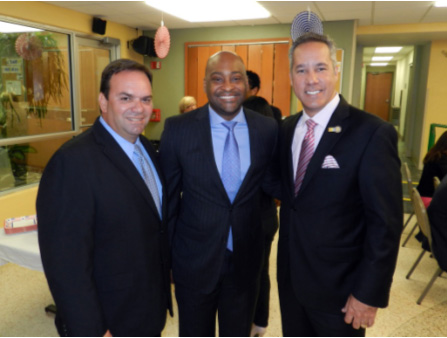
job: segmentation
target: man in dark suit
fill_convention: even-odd
[[[262,260],[264,243],[262,229],[260,203],[260,185],[275,149],[277,133],[277,126],[274,120],[242,107],[247,88],[247,79],[243,62],[236,54],[229,52],[220,52],[208,58],[204,86],[210,103],[194,111],[166,119],[160,147],[160,159],[166,179],[171,210],[169,224],[172,247],[172,268],[179,313],[180,336],[215,336],[216,311],[218,314],[220,336],[248,336],[252,322]],[[229,176],[234,178],[229,182]]]
[[[247,94],[248,98],[252,96],[257,96],[258,93],[260,89],[261,84],[260,79],[258,74],[252,71],[248,70],[245,72],[247,73],[248,81],[249,88]],[[281,124],[282,120],[282,115],[281,111],[278,107],[271,105],[270,106],[274,119],[279,123],[277,124]]]
[[[433,198],[427,210],[431,228],[432,236],[432,250],[441,268],[445,271],[447,271],[447,176],[445,176],[438,188],[436,188]]]
[[[155,153],[147,139],[140,135],[149,121],[152,110],[152,75],[146,67],[131,60],[116,60],[108,65],[102,74],[99,102],[102,114],[90,129],[65,144],[57,151],[48,164],[42,177],[37,198],[38,234],[43,265],[48,282],[57,307],[56,326],[61,336],[160,336],[165,324],[167,310],[170,304],[168,257],[169,253],[166,226],[166,194]]]
[[[278,283],[284,336],[361,336],[365,334],[365,328],[373,325],[377,308],[387,306],[391,284],[396,262],[402,225],[402,200],[400,163],[397,152],[397,134],[392,125],[372,115],[352,107],[336,91],[338,73],[333,42],[324,36],[307,32],[295,41],[291,50],[291,82],[295,93],[304,107],[304,111],[285,120],[281,128],[279,145],[280,149],[282,200],[280,215],[280,229],[278,255]]]

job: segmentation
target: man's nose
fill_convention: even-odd
[[[136,101],[135,99],[133,110],[139,112],[143,111],[144,109],[143,104],[141,100],[137,99]]]
[[[309,71],[307,74],[306,78],[306,82],[309,84],[313,84],[318,82],[318,78],[316,72],[314,71]]]

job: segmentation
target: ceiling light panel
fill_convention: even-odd
[[[447,7],[447,1],[436,1],[434,5],[436,7]]]
[[[375,67],[382,66],[386,66],[389,64],[387,63],[372,63],[369,65]]]
[[[21,25],[13,24],[5,22],[0,22],[0,32],[3,33],[12,33],[31,32],[42,31],[42,30]]]
[[[380,54],[385,54],[383,53],[390,54],[399,52],[402,48],[403,47],[376,47],[375,49],[375,53]]]
[[[373,56],[372,59],[372,61],[389,61],[393,59],[393,56]]]
[[[220,2],[197,0],[180,1],[154,0],[146,0],[146,4],[163,12],[177,17],[190,22],[211,22],[222,21],[241,20],[265,18],[270,17],[270,13],[263,7],[254,0],[228,0]]]

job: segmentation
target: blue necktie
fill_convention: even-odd
[[[221,179],[231,202],[233,202],[241,184],[241,178],[240,161],[238,144],[235,138],[234,131],[237,122],[231,121],[221,123],[223,126],[229,130],[225,141],[223,153]],[[233,245],[232,230],[230,225],[227,247],[230,251],[233,251]]]
[[[154,173],[149,163],[143,153],[139,145],[136,144],[134,150],[133,154],[140,173],[148,188],[151,194],[155,204],[160,216],[161,216],[161,205],[159,193]]]

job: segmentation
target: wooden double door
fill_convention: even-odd
[[[210,56],[219,51],[225,50],[234,52],[240,56],[244,62],[247,70],[250,70],[258,74],[261,80],[261,88],[258,95],[263,97],[271,104],[278,107],[282,112],[283,116],[289,116],[291,88],[289,77],[289,69],[288,52],[290,42],[288,38],[275,40],[261,41],[204,42],[202,43],[185,43],[185,95],[195,96],[199,107],[207,103],[207,98],[203,88],[203,81],[205,74],[206,62]]]

